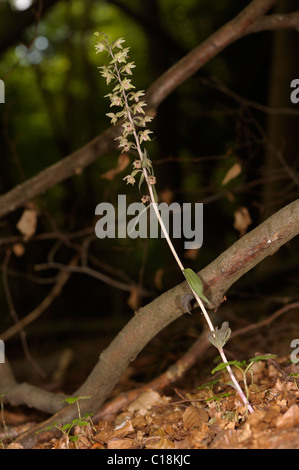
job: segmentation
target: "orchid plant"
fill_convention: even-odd
[[[253,413],[253,409],[235,377],[225,355],[223,348],[231,333],[228,322],[224,322],[220,329],[214,327],[203,302],[209,305],[209,301],[203,293],[203,285],[198,275],[192,270],[184,267],[173,245],[158,208],[158,199],[155,186],[156,182],[153,166],[147,151],[143,146],[144,142],[150,141],[152,132],[146,126],[154,119],[145,113],[146,102],[142,98],[145,94],[144,90],[136,91],[131,78],[135,63],[129,60],[129,48],[124,46],[125,40],[120,38],[111,43],[105,34],[96,31],[95,35],[102,39],[95,45],[96,53],[107,52],[110,60],[108,65],[99,67],[101,75],[105,78],[107,85],[113,84],[112,92],[104,96],[110,99],[110,107],[118,107],[120,111],[106,113],[113,125],[120,124],[122,128],[122,134],[116,138],[118,145],[122,152],[127,152],[134,150],[138,157],[132,164],[133,168],[130,174],[126,175],[123,179],[128,184],[134,185],[138,178],[139,191],[145,181],[147,188],[147,193],[142,196],[141,200],[146,206],[152,205],[166,240],[175,259],[190,288],[191,292],[185,294],[182,298],[182,306],[189,312],[189,303],[192,298],[196,300],[207,322],[210,331],[209,340],[217,348],[231,378],[234,387],[249,411]]]

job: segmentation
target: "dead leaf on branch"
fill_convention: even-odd
[[[24,239],[27,240],[33,236],[35,234],[37,226],[38,212],[34,206],[32,205],[24,210],[23,213],[16,226],[19,231],[24,235]]]
[[[130,291],[130,295],[127,301],[127,303],[132,310],[134,311],[138,309],[140,301],[139,291],[138,287],[133,286]]]
[[[163,284],[162,280],[164,272],[164,268],[159,268],[156,272],[154,277],[154,281],[155,285],[158,290],[162,290],[163,288]]]
[[[252,220],[249,213],[248,209],[245,207],[240,207],[234,214],[235,219],[234,222],[234,227],[239,233],[241,237],[246,234],[247,230],[248,227],[252,224]]]
[[[14,254],[16,257],[20,257],[24,255],[25,251],[25,248],[23,244],[21,243],[16,243],[12,246],[12,250]]]

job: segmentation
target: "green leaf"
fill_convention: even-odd
[[[63,425],[61,429],[64,430],[62,431],[68,430],[73,427],[73,423],[65,423],[67,424]]]
[[[271,358],[278,357],[274,354],[266,354],[268,355],[263,355],[252,357],[254,358],[249,359],[249,362],[258,362],[263,360],[267,360]]]
[[[82,396],[78,397],[69,397],[63,400],[64,401],[68,403],[68,404],[72,404],[78,401],[84,399],[88,399],[92,397],[90,396]]]
[[[215,380],[205,383],[202,385],[198,387],[196,387],[198,390],[207,388],[211,388],[214,385],[219,382],[219,379],[215,379]]]
[[[186,268],[183,272],[184,275],[188,283],[192,289],[198,296],[200,298],[206,302],[208,304],[210,304],[209,300],[206,297],[203,293],[203,286],[202,282],[199,277],[192,269],[188,268]]]

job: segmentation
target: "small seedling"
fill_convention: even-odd
[[[81,397],[68,397],[62,401],[71,404],[76,403],[78,412],[78,418],[73,419],[70,423],[68,423],[61,425],[57,422],[41,430],[37,431],[37,433],[50,430],[55,428],[62,432],[65,437],[66,447],[69,448],[69,442],[76,442],[80,436],[76,435],[71,436],[70,434],[74,427],[78,426],[82,428],[92,424],[91,417],[94,415],[91,413],[87,413],[83,416],[81,416],[81,412],[79,404],[79,400],[88,399],[92,397],[88,396],[83,396]]]
[[[215,367],[211,372],[213,374],[224,369],[229,365],[235,367],[242,373],[244,386],[247,399],[249,399],[249,390],[247,380],[247,373],[249,372],[251,375],[251,381],[253,385],[253,378],[252,367],[254,363],[264,360],[268,360],[272,358],[276,357],[276,355],[266,354],[268,355],[261,355],[251,358],[247,361],[243,360],[244,361],[238,361],[234,360],[227,363],[222,362]]]

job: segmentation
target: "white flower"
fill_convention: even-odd
[[[115,106],[123,106],[123,102],[121,98],[117,94],[113,94],[110,98],[111,102],[110,107]]]
[[[125,73],[129,75],[132,75],[132,73],[131,69],[135,67],[134,62],[130,62],[128,63],[120,69],[121,74],[122,73]]]
[[[148,176],[147,178],[147,182],[151,185],[157,184],[156,183],[156,177],[154,176]]]
[[[104,51],[107,50],[106,45],[102,42],[100,42],[95,45],[96,53],[99,53]]]
[[[135,93],[130,93],[130,98],[128,99],[133,100],[136,102],[138,102],[140,97],[144,95],[144,90],[140,90]]]
[[[131,79],[124,78],[121,83],[120,88],[120,90],[127,90],[132,88],[136,88],[131,84]]]
[[[133,167],[136,169],[140,169],[141,167],[141,161],[139,160],[135,160],[133,163]]]
[[[122,49],[122,43],[123,43],[126,41],[122,38],[120,38],[116,40],[112,45],[112,47],[117,47],[121,49]]]
[[[153,132],[147,129],[146,130],[139,132],[139,140],[140,144],[144,141],[149,141],[151,140],[149,136],[150,132],[151,133]]]
[[[132,125],[129,121],[126,121],[122,126],[124,129],[124,134],[128,134],[132,133],[134,129]]]

